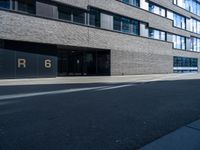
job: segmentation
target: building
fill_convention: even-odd
[[[62,76],[87,75],[119,75],[148,74],[182,72],[198,72],[200,64],[200,0],[48,0],[0,0],[0,78],[48,77]]]

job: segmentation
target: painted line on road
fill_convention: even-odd
[[[132,86],[135,84],[126,84],[126,85],[110,86],[101,86],[95,87],[85,88],[69,89],[62,90],[50,91],[41,92],[29,93],[14,94],[8,95],[4,95],[0,96],[0,100],[16,99],[30,97],[41,96],[48,95],[52,95],[61,94],[70,93],[84,91],[95,90],[100,91],[109,90],[121,88]]]
[[[110,90],[122,88],[136,85],[134,84],[125,84],[127,85],[122,85],[116,86],[106,87],[99,89],[97,89],[97,91],[101,91]]]
[[[98,87],[83,88],[71,89],[60,90],[52,91],[41,92],[31,93],[24,93],[20,94],[4,95],[0,96],[0,100],[15,99],[20,98],[33,97],[37,96],[50,95],[62,94],[66,93],[70,93],[82,91],[95,90],[95,89],[104,88],[108,86],[100,86]]]

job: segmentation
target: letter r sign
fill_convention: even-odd
[[[22,68],[26,68],[26,59],[23,59],[19,58],[17,62],[18,66],[17,64],[18,68],[24,67]]]

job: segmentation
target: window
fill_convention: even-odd
[[[90,11],[90,15],[89,24],[96,27],[100,27],[100,11],[95,9],[92,9],[91,7]]]
[[[74,8],[68,6],[64,7],[63,6],[59,6],[58,9],[59,19],[70,21],[82,24],[83,24],[87,23],[85,22],[86,14],[85,16],[86,12],[85,11],[80,9]]]
[[[18,0],[18,10],[21,11],[26,12],[31,14],[35,14],[36,10],[36,1],[34,0]]]
[[[198,21],[197,24],[197,34],[200,34],[200,21]]]
[[[9,9],[10,7],[10,0],[0,0],[0,8],[4,8]]]
[[[130,19],[124,18],[122,18],[122,32],[129,33],[130,33]]]
[[[167,18],[168,18],[172,20],[174,19],[174,16],[172,11],[167,10]]]
[[[190,12],[200,16],[200,1],[194,0],[174,0],[174,4],[184,9],[185,9]]]
[[[191,51],[200,52],[200,38],[191,37]]]
[[[155,39],[161,40],[165,41],[166,39],[166,32],[165,32],[158,30],[157,30],[150,28],[149,31],[149,37]]]
[[[118,16],[114,16],[113,26],[114,30],[123,32],[124,33],[128,33],[136,35],[139,35],[139,21],[123,17]]]
[[[190,31],[195,33],[200,34],[200,21],[199,21],[195,19],[191,19],[190,21],[191,25],[190,28],[191,26]]]
[[[59,19],[67,20],[71,21],[72,19],[72,9],[69,7],[60,7],[58,8],[59,14]]]
[[[173,14],[173,18],[174,26],[175,26],[179,28],[186,29],[186,18],[182,16],[175,13]]]
[[[73,21],[77,23],[85,24],[85,12],[83,10],[75,9],[73,11]]]
[[[153,13],[157,14],[164,17],[166,16],[166,9],[163,8],[158,6],[151,3],[149,5],[149,11]]]
[[[181,36],[175,35],[172,36],[173,47],[177,49],[180,49],[185,50],[186,48],[186,38]]]
[[[174,56],[173,59],[173,68],[174,72],[183,72],[181,73],[186,72],[197,72],[198,70],[198,59],[196,58],[180,57]]]
[[[121,21],[121,17],[117,16],[114,16],[114,30],[121,31],[121,25],[122,27]]]
[[[127,4],[139,7],[139,0],[118,0],[121,1]]]
[[[172,21],[173,19],[173,25],[176,27],[186,30],[186,21],[186,17],[183,16],[178,14],[171,11],[167,11],[167,18],[171,19]],[[191,28],[188,24],[190,22],[187,21],[187,26],[187,30],[192,30],[192,25]],[[191,23],[191,24],[194,22],[190,21]],[[190,27],[191,29],[188,28]],[[190,19],[187,19],[188,20]]]
[[[139,25],[140,25],[139,21],[133,20],[133,34],[138,35],[140,34],[140,30]]]
[[[16,10],[32,14],[36,14],[36,0],[0,0],[0,8],[4,8],[9,9]],[[12,2],[12,6],[11,4]]]

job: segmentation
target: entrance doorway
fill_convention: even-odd
[[[69,56],[69,60],[68,62],[69,66],[68,75],[82,75],[83,58],[83,54],[79,51],[70,51]]]
[[[58,75],[61,76],[83,76],[102,75],[110,75],[110,51],[108,50],[61,50],[59,51],[58,52]]]

